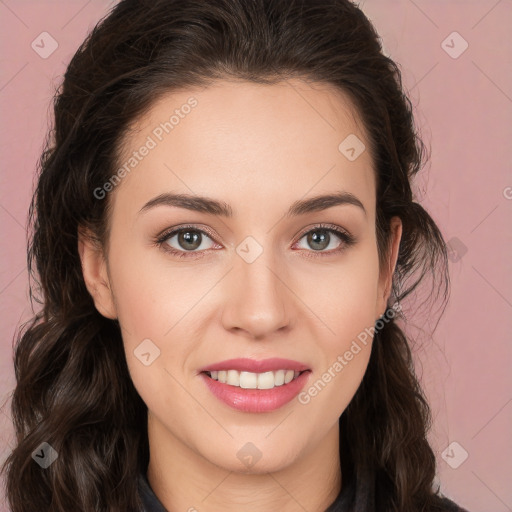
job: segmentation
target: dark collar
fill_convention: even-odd
[[[163,505],[158,499],[151,488],[145,474],[139,474],[139,493],[141,500],[143,504],[143,510],[140,512],[167,512]]]
[[[143,506],[142,512],[168,512],[153,492],[147,479],[147,475],[140,473],[138,480],[139,493]],[[343,512],[347,510],[345,504],[352,490],[345,487],[326,511],[327,512]]]
[[[372,496],[366,488],[355,495],[355,485],[351,482],[347,482],[334,501],[325,512],[347,512],[350,510],[366,511],[375,510],[372,499],[368,500],[368,496]],[[168,512],[155,495],[150,486],[146,475],[141,473],[138,480],[139,489],[139,493],[143,506],[142,512]],[[461,508],[449,499],[440,497],[439,501],[440,507],[438,510],[444,512],[467,512],[465,509]]]

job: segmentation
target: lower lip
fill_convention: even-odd
[[[256,389],[245,389],[220,382],[211,378],[205,373],[200,374],[211,392],[220,400],[229,406],[239,411],[256,413],[273,411],[285,405],[298,395],[305,385],[310,375],[311,371],[304,371],[298,377],[287,384],[264,390]]]

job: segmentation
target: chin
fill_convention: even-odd
[[[293,456],[285,451],[282,446],[277,446],[273,447],[268,445],[260,450],[256,447],[258,443],[253,443],[247,442],[240,448],[234,449],[235,457],[227,457],[226,454],[231,452],[231,450],[226,450],[213,457],[207,457],[211,462],[225,470],[240,474],[263,474],[280,471],[285,469],[296,461],[297,457],[296,449]]]

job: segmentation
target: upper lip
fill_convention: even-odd
[[[258,360],[247,358],[237,358],[222,361],[206,366],[200,369],[198,372],[230,370],[245,371],[255,373],[262,373],[270,371],[285,370],[303,371],[310,369],[307,365],[293,360],[280,358],[271,358],[262,360]]]

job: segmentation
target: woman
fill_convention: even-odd
[[[435,457],[426,439],[430,411],[414,373],[408,341],[398,323],[404,301],[427,277],[433,280],[429,303],[448,299],[446,248],[441,233],[427,212],[412,198],[411,181],[422,166],[423,145],[415,133],[410,102],[403,93],[398,67],[382,54],[377,34],[363,13],[348,0],[272,0],[158,1],[122,0],[92,32],[71,61],[55,103],[55,127],[41,160],[41,171],[30,213],[34,228],[28,255],[40,284],[43,309],[19,336],[15,357],[17,383],[12,405],[18,443],[6,463],[8,496],[13,512],[48,511],[224,510],[397,511],[462,510],[434,489]]]

